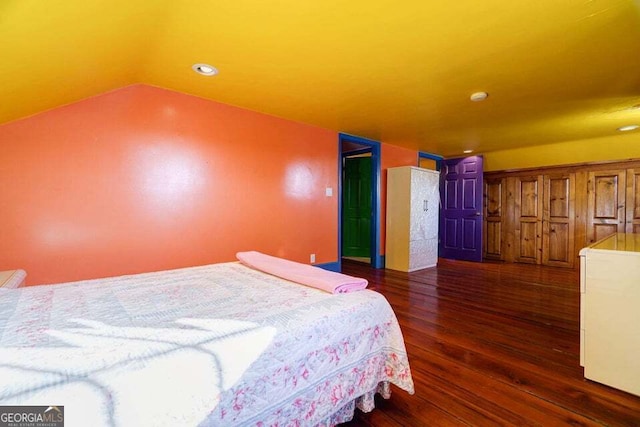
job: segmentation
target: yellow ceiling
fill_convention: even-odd
[[[619,126],[640,122],[640,109],[628,109],[640,102],[640,5],[638,0],[547,0],[525,1],[487,0],[414,0],[401,2],[388,0],[312,1],[290,0],[0,0],[0,124],[133,83],[151,84],[302,122],[447,156],[456,155],[468,148],[483,152],[506,148],[613,135]],[[191,70],[191,64],[204,62],[221,70],[216,77],[199,76]],[[468,95],[481,90],[491,94],[485,102],[471,103]]]

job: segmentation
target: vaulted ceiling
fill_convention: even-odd
[[[460,154],[464,148],[484,152],[498,149],[614,135],[619,126],[640,123],[640,84],[640,4],[638,0],[547,0],[525,1],[485,0],[415,0],[402,2],[387,0],[316,1],[270,0],[4,0],[0,2],[0,124],[134,83],[150,84],[294,120],[442,155]],[[212,77],[199,76],[190,67],[197,62],[214,65],[220,73]],[[470,102],[470,94],[484,90],[490,95],[484,102]]]

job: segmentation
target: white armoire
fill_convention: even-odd
[[[581,292],[580,307],[580,363],[584,368],[584,377],[639,396],[640,394],[640,233],[616,233],[580,250],[580,288]]]
[[[386,233],[386,245],[385,266],[390,269],[408,272],[435,266],[437,262],[438,250],[439,188],[439,172],[411,166],[388,168],[387,183]]]

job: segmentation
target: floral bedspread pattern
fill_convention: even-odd
[[[127,425],[298,426],[333,425],[351,419],[355,406],[367,412],[373,409],[375,392],[389,398],[391,382],[412,394],[414,389],[402,335],[392,309],[382,295],[370,290],[333,295],[255,271],[238,263],[226,263],[176,270],[64,284],[0,290],[0,404],[65,405],[65,425]]]

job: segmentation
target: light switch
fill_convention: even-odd
[[[333,195],[333,191],[332,187],[326,187],[325,193],[326,197],[332,197]]]

